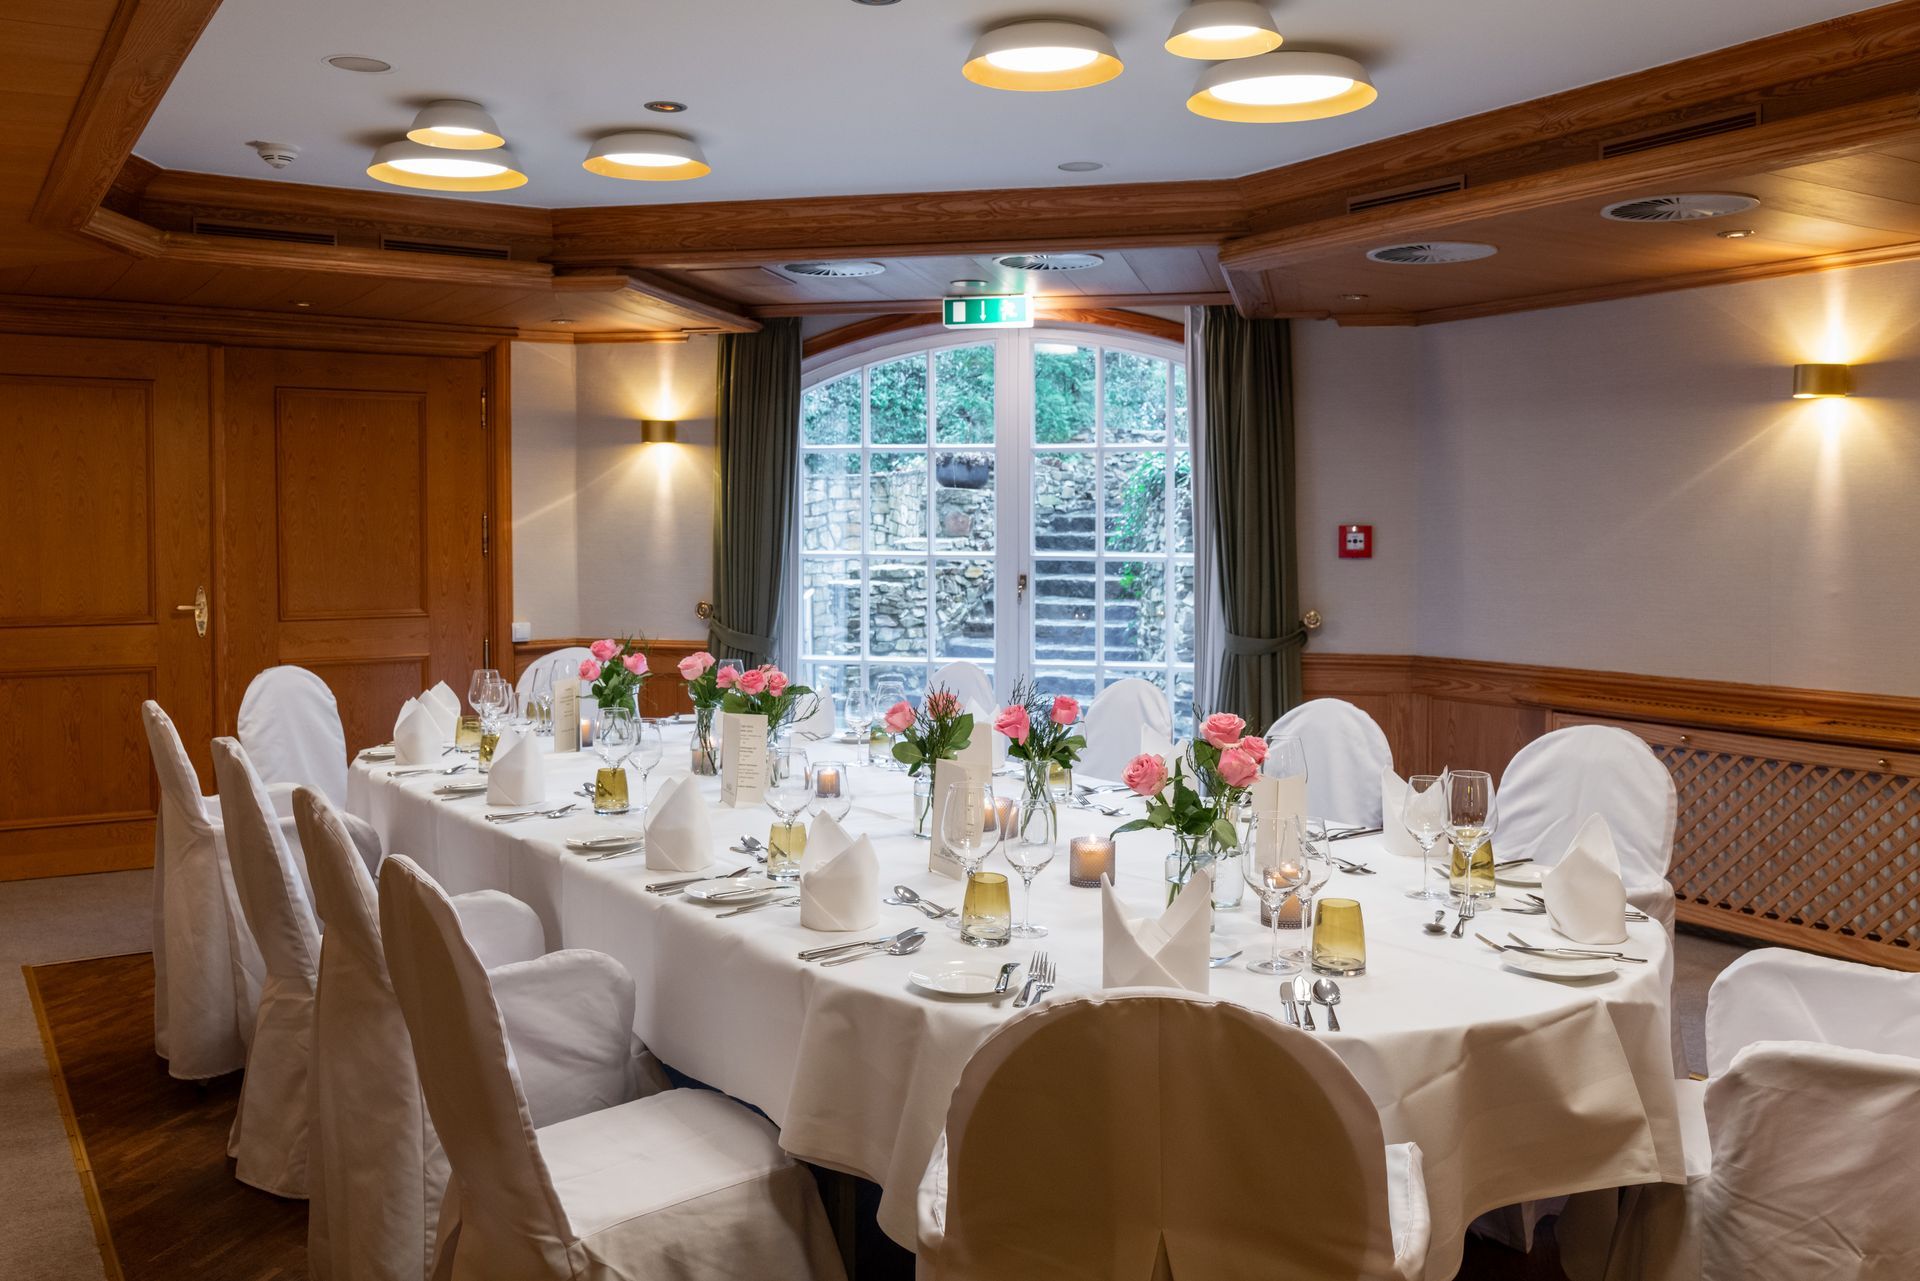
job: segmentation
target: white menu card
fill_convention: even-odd
[[[721,804],[732,807],[757,804],[762,801],[767,779],[768,722],[766,716],[749,713],[741,714],[721,712]]]

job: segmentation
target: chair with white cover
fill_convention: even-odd
[[[307,887],[305,869],[283,836],[264,785],[238,741],[223,736],[213,741],[212,752],[225,824],[227,848],[243,916],[265,966],[240,1098],[228,1140],[228,1155],[236,1159],[235,1176],[242,1182],[282,1197],[303,1198],[307,1195],[308,1099],[307,1073],[313,1037],[313,1001],[321,933]]]
[[[380,871],[380,924],[388,972],[408,1030],[426,1104],[451,1166],[453,1214],[442,1214],[442,1246],[435,1274],[459,1281],[566,1279],[619,1281],[648,1276],[698,1281],[744,1278],[837,1281],[844,1273],[810,1174],[782,1152],[770,1122],[711,1090],[675,1089],[546,1125],[531,1106],[496,985],[461,931],[455,910],[443,892],[409,860],[395,855]]]
[[[819,740],[833,737],[837,724],[834,698],[830,690],[820,688],[813,690],[811,708],[805,708],[805,699],[800,700],[806,715],[796,717],[788,722],[791,732],[799,738],[806,740]]]
[[[1689,1182],[1684,1186],[1655,1185],[1627,1190],[1604,1269],[1576,1257],[1569,1276],[1648,1281],[1888,1281],[1920,1275],[1920,1219],[1913,1214],[1913,1188],[1920,1183],[1920,976],[1780,949],[1762,949],[1743,956],[1720,975],[1710,991],[1706,1019],[1709,1079],[1676,1081]]]
[[[927,686],[930,691],[944,686],[960,699],[962,707],[975,713],[977,720],[990,722],[997,707],[997,697],[992,681],[981,667],[969,661],[958,660],[947,664],[934,673]]]
[[[1128,763],[1152,742],[1164,751],[1173,745],[1173,717],[1166,693],[1149,681],[1128,677],[1112,684],[1099,694],[1084,715],[1081,730],[1088,744],[1075,769],[1080,775],[1118,781]]]
[[[294,808],[318,911],[324,921],[315,1009],[310,1126],[308,1272],[317,1281],[420,1281],[431,1266],[439,1209],[447,1178],[446,1159],[424,1109],[409,1037],[390,985],[379,932],[377,891],[340,812],[316,791],[300,789]],[[534,909],[500,891],[482,890],[451,897],[463,934],[493,978],[507,1024],[515,1061],[535,1119],[553,1121],[606,1107],[664,1084],[657,1067],[619,1020],[631,1017],[635,989],[629,975],[589,952],[544,955],[544,930]]]
[[[321,678],[306,669],[285,664],[264,670],[250,682],[237,716],[238,737],[256,774],[271,787],[309,786],[321,790],[336,807],[347,805],[348,767],[345,738],[334,694]],[[346,817],[357,846],[370,869],[378,866],[382,846],[376,829],[357,816]]]
[[[1675,837],[1677,793],[1670,773],[1641,738],[1612,726],[1578,725],[1553,731],[1524,746],[1512,759],[1503,775],[1498,798],[1499,821],[1495,841],[1500,858],[1529,857],[1544,868],[1558,862],[1590,815],[1602,814],[1611,829],[1629,902],[1662,923],[1671,938],[1676,914],[1675,899],[1668,877]]]
[[[1418,1145],[1385,1145],[1377,1109],[1336,1054],[1312,1036],[1241,1006],[1167,989],[1121,989],[1034,1006],[988,1037],[966,1065],[949,1105],[946,1126],[919,1192],[919,1276],[949,1281],[1031,1277],[1115,1278],[1204,1277],[1218,1281],[1351,1281],[1422,1277],[1431,1228]]]
[[[593,656],[589,647],[573,646],[549,652],[531,660],[516,682],[517,701],[524,706],[529,696],[543,678],[550,673],[556,681],[570,674],[577,680],[581,662]]]
[[[1279,735],[1292,736],[1301,742],[1307,762],[1308,813],[1328,819],[1379,827],[1382,820],[1381,776],[1394,765],[1390,744],[1383,730],[1367,712],[1341,699],[1323,698],[1304,702],[1282,715],[1267,732],[1268,739]]]
[[[207,1079],[240,1069],[245,1063],[262,976],[260,958],[243,919],[228,858],[218,798],[201,795],[198,778],[170,717],[152,700],[142,703],[142,719],[160,788],[154,866],[154,1036],[156,1053],[168,1062],[170,1075],[183,1080]]]

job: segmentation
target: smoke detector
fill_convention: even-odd
[[[883,263],[872,261],[810,261],[783,264],[783,270],[794,275],[817,278],[854,278],[878,275],[886,271]]]
[[[1694,221],[1745,212],[1757,208],[1761,201],[1750,196],[1724,193],[1689,193],[1636,199],[1609,204],[1601,210],[1601,216],[1609,220],[1637,223]]]
[[[1397,265],[1429,265],[1467,262],[1491,256],[1497,252],[1496,246],[1485,243],[1433,241],[1386,246],[1367,251],[1366,257],[1375,262]]]
[[[285,169],[297,158],[300,149],[297,145],[288,143],[256,141],[245,144],[255,150],[263,161],[275,170]]]
[[[1089,269],[1100,265],[1105,261],[1102,255],[1090,253],[1028,253],[1003,255],[993,259],[998,265],[1014,270],[1029,272],[1059,272]]]

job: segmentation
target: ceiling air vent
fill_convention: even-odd
[[[1761,203],[1751,196],[1722,193],[1689,193],[1636,199],[1609,204],[1601,210],[1601,216],[1609,220],[1638,223],[1683,222],[1719,217],[1749,211]]]
[[[867,277],[881,274],[886,270],[883,263],[872,261],[808,261],[783,264],[783,269],[790,274],[806,277],[835,279]]]
[[[1693,122],[1602,143],[1599,149],[1600,159],[1608,159],[1756,127],[1760,122],[1760,113],[1757,107],[1723,117]]]
[[[1367,252],[1366,257],[1375,262],[1398,265],[1425,265],[1459,263],[1489,257],[1498,251],[1495,246],[1484,243],[1433,241],[1379,247]]]
[[[997,264],[1008,269],[1029,272],[1059,272],[1089,269],[1101,265],[1105,260],[1100,254],[1063,252],[1059,253],[1038,253],[1002,255],[993,259]]]
[[[506,260],[511,258],[511,250],[505,246],[431,241],[382,235],[381,246],[382,250],[495,260]]]
[[[337,245],[335,232],[306,229],[262,226],[206,220],[194,220],[193,234],[212,237],[231,238],[326,246]]]
[[[1346,210],[1350,214],[1463,190],[1467,183],[1463,174],[1393,190],[1347,196]]]

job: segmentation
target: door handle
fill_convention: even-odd
[[[197,636],[206,637],[210,614],[208,601],[204,585],[196,589],[195,601],[191,604],[175,606],[173,613],[192,615]]]

